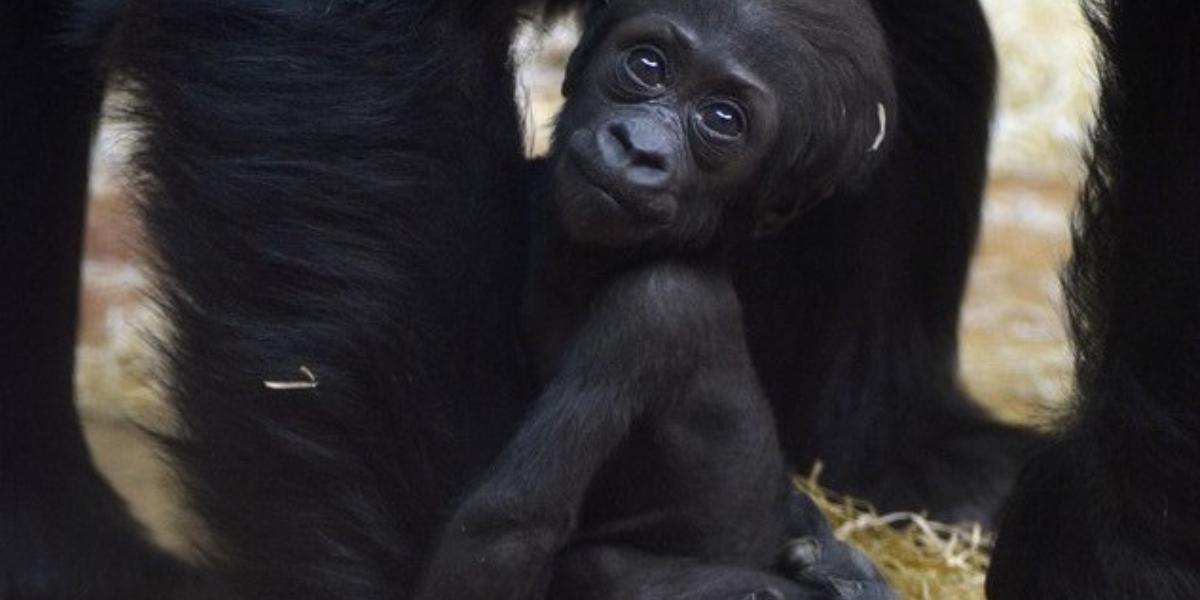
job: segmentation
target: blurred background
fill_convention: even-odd
[[[1091,41],[1076,0],[985,0],[1001,60],[1001,81],[991,157],[992,173],[983,214],[983,231],[975,258],[962,325],[962,372],[966,386],[1003,419],[1042,423],[1051,421],[1068,392],[1071,362],[1063,328],[1058,271],[1069,252],[1069,222],[1074,190],[1082,177],[1081,154],[1096,85],[1091,63]],[[77,378],[78,400],[97,461],[162,543],[185,551],[187,526],[172,493],[169,476],[137,426],[161,423],[166,411],[151,384],[155,360],[143,334],[155,328],[157,318],[145,297],[147,278],[139,260],[139,232],[130,199],[122,184],[122,168],[129,135],[107,122],[97,140],[84,265],[84,292]],[[525,102],[531,147],[535,153],[545,147],[549,121],[560,102],[561,65],[574,43],[571,27],[561,25],[545,36],[530,31],[514,51],[521,68],[519,97]]]

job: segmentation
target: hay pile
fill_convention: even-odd
[[[837,537],[859,548],[871,558],[901,597],[906,600],[985,600],[984,585],[993,537],[979,526],[955,526],[934,522],[916,513],[896,513],[881,515],[867,503],[835,494],[821,487],[818,482],[820,466],[808,478],[796,477],[796,485],[810,495],[831,522]]]

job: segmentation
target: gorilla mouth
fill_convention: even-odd
[[[566,152],[569,165],[577,175],[580,183],[587,186],[591,192],[603,202],[615,210],[625,214],[634,219],[657,226],[664,226],[670,223],[674,214],[673,205],[668,194],[652,197],[623,193],[619,189],[620,185],[611,174],[605,173],[587,160],[586,153],[572,147]]]

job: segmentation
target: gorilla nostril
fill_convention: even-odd
[[[632,154],[632,159],[631,163],[635,166],[643,167],[659,171],[665,171],[669,170],[669,163],[667,157],[661,153],[639,151],[635,150]]]
[[[611,136],[627,153],[631,153],[634,149],[629,128],[627,124],[623,122],[615,122],[608,125],[608,132]]]
[[[623,122],[612,123],[600,130],[596,141],[599,154],[603,164],[613,169],[620,169],[632,162],[633,149],[629,129]]]

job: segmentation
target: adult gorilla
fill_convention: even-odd
[[[65,28],[66,2],[7,3],[0,10],[3,136],[3,268],[8,285],[0,301],[3,330],[17,332],[5,346],[0,499],[0,589],[20,598],[161,598],[180,576],[173,564],[154,556],[88,460],[71,404],[70,371],[87,140],[100,98],[88,58],[103,44],[111,69],[133,93],[132,112],[144,132],[137,160],[163,300],[172,317],[168,388],[180,411],[182,440],[173,447],[192,503],[211,529],[213,569],[247,598],[394,598],[411,590],[442,518],[507,441],[536,393],[530,363],[520,350],[517,318],[526,243],[526,173],[508,55],[519,9],[561,11],[569,0],[538,8],[511,1],[129,0],[118,7],[93,5],[89,31],[113,26],[105,43],[83,38],[68,50],[50,39]],[[893,508],[929,508],[940,517],[990,518],[1031,436],[992,423],[960,393],[955,377],[956,325],[969,252],[976,234],[995,62],[979,5],[947,0],[874,0],[893,49],[901,106],[892,159],[865,195],[832,199],[777,237],[743,256],[735,278],[745,305],[750,346],[796,468],[824,459],[830,484]],[[264,386],[293,378],[308,385]]]

